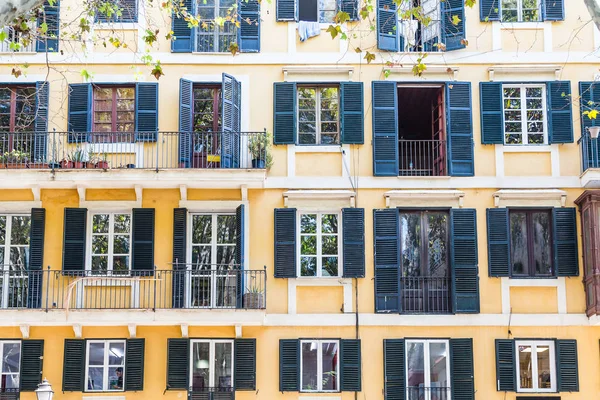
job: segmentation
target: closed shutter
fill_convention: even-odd
[[[125,377],[125,391],[143,391],[144,387],[144,372],[145,350],[145,339],[128,339],[126,342]]]
[[[465,36],[465,11],[464,0],[447,0],[440,2],[442,17],[442,33],[446,51],[450,51],[464,48],[466,47]],[[455,20],[459,22],[455,24]]]
[[[493,21],[500,21],[501,17],[501,0],[480,0],[480,19],[482,22]]]
[[[446,114],[448,143],[449,163],[450,176],[474,176],[474,152],[472,119],[471,92],[471,84],[468,82],[454,82],[446,85]]]
[[[238,276],[236,280],[236,308],[243,308],[243,302],[244,288],[246,284],[245,280],[247,277],[243,271],[245,270],[244,260],[245,230],[245,207],[243,204],[236,207],[236,237],[235,260],[235,264],[237,264],[238,272]]]
[[[59,48],[60,13],[60,0],[55,0],[52,6],[48,0],[45,0],[43,6],[43,13],[40,13],[37,19],[37,26],[39,33],[43,23],[46,22],[46,33],[39,36],[36,42],[36,52],[58,52]]]
[[[398,37],[399,31],[397,9],[397,3],[393,0],[377,0],[377,46],[379,50],[398,51]]]
[[[544,20],[551,21],[561,21],[565,19],[565,13],[564,0],[543,0],[544,2],[543,8],[544,12]]]
[[[296,144],[297,130],[296,123],[297,119],[296,110],[296,96],[297,90],[296,83],[292,82],[276,82],[274,85],[274,124],[273,128],[274,132],[273,138],[274,144]]]
[[[235,339],[234,344],[234,354],[235,358],[234,365],[234,384],[235,390],[253,391],[256,390],[256,339]]]
[[[399,244],[399,213],[397,209],[382,209],[373,211],[374,225],[374,249],[375,283],[375,312],[399,312],[399,267],[400,263]]]
[[[480,87],[481,128],[481,144],[504,144],[504,121],[503,100],[502,83],[496,82],[481,82]]]
[[[451,263],[453,280],[454,306],[455,313],[478,313],[480,309],[478,265],[477,232],[476,209],[452,209],[450,213],[451,235]]]
[[[384,339],[384,400],[406,400],[406,378],[405,345],[405,339]]]
[[[172,18],[172,31],[174,36],[171,40],[171,48],[172,52],[181,53],[187,53],[192,52],[193,40],[193,34],[196,29],[191,28],[188,21],[186,21],[181,14],[173,13]],[[183,6],[189,14],[193,14],[193,0],[182,0],[177,3],[179,4],[183,4]]]
[[[496,359],[496,370],[497,386],[496,384],[497,391],[516,391],[516,370],[515,341],[507,339],[495,339]]]
[[[189,168],[191,165],[192,148],[193,124],[193,82],[185,79],[180,79],[180,92],[179,115],[179,157],[180,167],[185,168]]]
[[[168,339],[167,348],[167,390],[189,390],[189,366],[190,348],[188,339]]]
[[[338,9],[343,12],[348,13],[350,21],[359,21],[359,0],[338,0]]]
[[[569,143],[573,143],[574,139],[572,113],[572,98],[571,94],[570,81],[555,81],[547,83],[548,122],[549,136],[549,142],[554,144]]]
[[[65,339],[64,346],[63,380],[62,391],[82,392],[84,389],[85,363],[86,341],[79,339]]]
[[[279,344],[279,392],[290,392],[299,391],[300,387],[300,378],[299,374],[300,368],[300,345],[299,340],[285,339],[280,339]]]
[[[489,274],[490,277],[506,277],[510,276],[511,267],[510,264],[510,245],[509,210],[506,208],[496,208],[494,209],[487,209],[487,213],[486,217],[487,221],[488,260]]]
[[[34,147],[33,145],[32,161],[42,163],[47,161],[48,118],[49,90],[49,82],[36,82],[36,105],[35,128]]]
[[[132,212],[132,271],[143,271],[152,273],[154,269],[154,248],[155,212],[155,208],[135,208]]]
[[[553,208],[553,247],[555,268],[558,276],[579,276],[579,262],[577,236],[576,208]]]
[[[586,128],[596,126],[600,126],[600,118],[593,119],[583,113],[597,108],[600,104],[600,87],[593,82],[580,82],[579,85],[581,130],[582,136],[587,135],[587,139],[583,141],[584,145],[581,150],[582,152],[582,162],[583,170],[596,167],[600,158],[600,141],[597,140],[593,142],[589,138],[589,134],[586,133]]]
[[[158,83],[140,83],[136,83],[135,119],[136,141],[156,141],[158,133]]]
[[[138,22],[137,6],[138,0],[119,0],[111,2],[118,8],[120,16],[116,12],[110,14],[110,16],[105,13],[101,12],[97,12],[96,20],[101,23],[127,23]]]
[[[364,144],[364,133],[363,82],[343,82],[340,84],[341,96],[341,142],[344,144]]]
[[[274,209],[274,227],[275,251],[274,276],[277,278],[296,278],[296,258],[297,253],[296,244],[296,209],[292,208]]]
[[[358,339],[345,339],[340,341],[340,346],[341,358],[340,362],[341,382],[340,386],[342,391],[351,391],[358,392],[362,390],[361,373],[361,341]]]
[[[396,82],[378,81],[372,82],[372,95],[373,113],[372,118],[373,140],[373,170],[375,176],[398,176],[399,172],[398,143],[398,110],[397,87]]]
[[[261,22],[260,13],[260,4],[259,0],[238,0],[240,28],[238,30],[238,38],[240,50],[242,52],[260,52],[260,26]]]
[[[87,141],[89,132],[91,132],[92,116],[92,84],[84,83],[86,84],[69,84],[68,126],[69,133],[68,138],[68,143],[82,143]]]
[[[469,338],[464,339],[450,339],[451,382],[452,400],[475,400],[473,348],[473,341]]]
[[[185,291],[186,269],[187,237],[187,220],[188,216],[186,208],[175,208],[174,213],[173,242],[173,276],[172,281],[173,301],[172,308],[185,308]]]
[[[579,392],[578,365],[577,340],[556,340],[556,356],[557,370],[558,392]]]
[[[298,12],[297,11],[297,0],[276,0],[276,17],[277,21],[295,21],[297,17]]]
[[[343,276],[347,278],[359,278],[365,276],[365,233],[364,208],[343,208],[342,213],[343,255]]]
[[[44,344],[44,340],[21,340],[21,356],[20,375],[19,379],[20,385],[20,391],[35,391],[39,383],[41,383],[42,377],[43,366]]]
[[[86,241],[87,213],[87,209],[83,208],[65,208],[64,217],[64,229],[63,252],[63,271],[83,271],[85,267]]]
[[[221,109],[222,119],[221,156],[220,166],[223,168],[240,168],[240,152],[241,98],[240,94],[241,86],[239,82],[232,76],[222,73],[222,94],[221,98],[222,102]]]
[[[29,274],[27,300],[27,308],[41,308],[41,303],[43,278],[43,263],[44,249],[45,227],[45,209],[41,208],[32,208],[31,213],[30,242],[29,249]]]

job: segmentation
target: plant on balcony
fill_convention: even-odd
[[[245,292],[243,296],[243,300],[244,308],[251,309],[260,309],[264,308],[264,294],[262,289],[258,286],[252,285],[254,286],[247,287]]]
[[[3,156],[3,162],[7,168],[26,168],[28,160],[28,154],[24,152],[21,152],[15,149],[9,152],[5,152]]]
[[[108,156],[106,152],[96,152],[92,146],[88,154],[88,168],[94,167],[100,169],[108,169],[108,162],[107,160]]]
[[[86,159],[86,152],[82,149],[78,147],[75,151],[68,155],[68,159],[72,164],[71,168],[74,168],[79,169],[84,168],[84,163]]]
[[[249,137],[248,148],[252,158],[252,168],[263,168],[270,169],[273,163],[271,152],[271,132],[264,132],[266,133],[252,135]]]

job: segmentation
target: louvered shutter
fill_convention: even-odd
[[[235,359],[234,364],[234,384],[235,390],[252,391],[256,390],[256,339],[235,339],[234,344],[234,355]]]
[[[274,133],[273,138],[274,144],[296,144],[297,130],[296,124],[297,120],[296,105],[296,96],[297,88],[295,82],[276,82],[274,85]]]
[[[365,276],[365,233],[364,208],[344,208],[342,212],[343,255],[343,276],[347,278],[359,278]]]
[[[482,22],[493,21],[500,21],[501,17],[501,0],[480,0],[480,19]]]
[[[191,166],[192,149],[193,125],[193,82],[185,79],[180,79],[180,92],[179,115],[179,157],[180,167],[187,168]]]
[[[45,209],[41,208],[32,208],[31,213],[30,240],[29,251],[29,274],[27,300],[27,308],[41,308],[43,266],[45,227]]]
[[[549,138],[549,143],[573,143],[574,139],[573,131],[572,108],[572,99],[570,85],[570,81],[554,81],[547,83],[548,120]]]
[[[113,5],[117,6],[120,12],[119,14],[113,12],[109,17],[106,13],[100,12],[97,13],[96,18],[97,22],[104,23],[113,23],[117,22],[122,23],[133,23],[138,22],[137,4],[139,0],[116,0]]]
[[[297,0],[276,0],[276,17],[277,21],[295,21],[298,13],[297,8]]]
[[[453,280],[454,306],[455,313],[478,313],[480,309],[478,265],[477,234],[476,209],[451,209],[450,215],[451,243],[451,263]]]
[[[344,144],[364,144],[364,133],[363,84],[362,82],[340,82],[341,100],[340,112],[341,128],[341,142]]]
[[[511,267],[510,264],[510,245],[509,210],[506,208],[497,208],[493,209],[487,209],[486,217],[487,227],[488,254],[489,277],[506,277],[510,276]]]
[[[553,208],[553,242],[554,264],[558,276],[579,276],[579,262],[577,236],[576,208]]]
[[[68,143],[82,143],[88,141],[88,135],[91,131],[92,119],[92,85],[88,83],[82,84],[69,84],[68,126]]]
[[[63,252],[63,271],[83,271],[85,267],[86,241],[87,213],[87,209],[83,208],[65,208],[64,215],[64,229]]]
[[[35,128],[35,133],[32,157],[32,161],[42,163],[47,161],[48,118],[49,92],[49,82],[36,82],[36,105]]]
[[[398,110],[397,87],[396,82],[380,81],[374,81],[372,84],[372,95],[373,113],[372,117],[373,141],[373,168],[375,176],[398,176],[399,172],[398,143]]]
[[[155,208],[134,208],[132,212],[132,270],[135,271],[145,272],[145,274],[152,273],[154,269],[154,256]]]
[[[58,52],[59,48],[60,13],[60,0],[55,0],[52,6],[48,0],[45,0],[43,6],[43,13],[40,13],[37,19],[37,28],[39,30],[44,22],[46,23],[46,34],[40,34],[36,42],[36,52]]]
[[[296,278],[296,257],[297,253],[296,244],[296,209],[292,208],[274,209],[274,219],[275,259],[274,267],[275,271],[274,276],[277,278]]]
[[[584,171],[590,168],[594,168],[598,166],[598,161],[600,158],[600,140],[592,141],[585,128],[600,126],[600,118],[592,119],[583,112],[597,109],[600,105],[600,87],[593,82],[580,82],[579,84],[581,131],[582,137],[586,137],[582,141],[582,145],[581,149],[582,155],[582,165]]]
[[[158,83],[145,83],[139,82],[136,83],[135,104],[135,119],[136,141],[156,141],[158,134]]]
[[[190,345],[188,339],[168,339],[167,348],[167,390],[174,390],[178,389],[182,390],[189,390],[189,379]]]
[[[497,391],[509,391],[513,392],[516,391],[516,370],[515,341],[507,339],[495,339],[496,359],[496,376],[497,380],[496,385]]]
[[[464,0],[447,0],[440,2],[441,7],[442,21],[441,27],[446,51],[462,49],[466,47],[465,38],[465,9]],[[458,23],[454,23],[455,17]]]
[[[243,204],[236,207],[236,237],[235,260],[238,269],[239,269],[236,281],[236,304],[237,308],[243,308],[243,303],[244,288],[246,284],[245,280],[247,277],[243,271],[245,270],[244,260],[245,230],[245,207]]]
[[[222,168],[240,168],[240,135],[241,115],[240,111],[241,105],[241,95],[240,97],[241,86],[239,82],[232,76],[222,73],[222,97],[221,95],[222,104],[221,108],[222,118],[221,156],[220,164]]]
[[[373,211],[374,219],[374,253],[375,275],[375,312],[399,312],[400,308],[399,299],[399,267],[400,263],[399,244],[399,213],[397,209],[381,209]]]
[[[549,21],[561,21],[565,19],[565,11],[564,0],[543,0],[544,2],[543,8],[544,12],[544,20]]]
[[[257,0],[238,0],[239,16],[239,20],[240,26],[238,30],[238,38],[240,50],[242,52],[260,52],[260,26],[261,22],[260,13],[260,2]]]
[[[450,339],[451,382],[452,400],[475,400],[473,348],[473,340],[469,338],[464,339]]]
[[[143,391],[144,387],[144,372],[145,350],[145,339],[139,339],[127,339],[126,344],[125,371],[125,391]]]
[[[481,82],[480,87],[481,128],[481,144],[504,144],[504,121],[503,100],[502,83],[496,82]]]
[[[79,339],[65,339],[64,346],[63,380],[62,392],[80,392],[84,390],[85,361],[86,341]]]
[[[42,377],[43,366],[44,344],[44,340],[21,340],[21,354],[20,375],[19,379],[20,387],[20,391],[35,391],[39,383],[41,383]]]
[[[172,31],[174,36],[171,40],[171,48],[172,52],[183,53],[188,53],[192,52],[193,40],[193,35],[196,30],[190,27],[189,23],[185,20],[181,14],[172,13]],[[178,2],[186,9],[188,13],[193,14],[193,0],[182,0]]]
[[[185,308],[185,292],[186,270],[187,236],[187,208],[175,208],[174,213],[173,242],[173,271],[172,286],[173,308]]]
[[[405,339],[384,339],[384,400],[406,400],[406,372],[405,349]]]
[[[340,362],[340,383],[341,391],[351,391],[358,392],[362,390],[361,371],[361,341],[358,339],[344,339],[340,341],[340,351],[341,355]]]
[[[350,21],[359,21],[359,0],[337,0],[338,4],[338,9],[343,12],[347,13],[349,15]]]
[[[579,392],[578,365],[577,340],[555,340],[556,350],[557,377],[558,385],[558,392]]]
[[[300,378],[299,374],[300,368],[300,345],[299,340],[291,339],[280,339],[279,344],[279,392],[290,392],[299,391],[300,387]]]
[[[399,31],[397,10],[397,6],[395,0],[377,0],[377,46],[379,50],[398,51],[398,37]]]
[[[448,145],[449,165],[449,171],[451,176],[474,176],[474,153],[471,98],[471,84],[468,82],[454,82],[446,85],[446,113]]]

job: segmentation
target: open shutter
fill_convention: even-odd
[[[338,0],[338,9],[343,12],[347,13],[349,15],[350,21],[359,21],[359,0]]]
[[[84,386],[86,341],[79,339],[65,339],[64,346],[63,381],[62,391],[80,392],[84,390]]]
[[[398,111],[397,86],[395,82],[381,81],[374,81],[372,84],[372,93],[373,113],[372,117],[373,135],[373,167],[375,176],[398,176],[399,172],[398,141]]]
[[[497,386],[496,384],[497,391],[516,391],[516,370],[515,341],[507,339],[495,339],[496,359],[496,368]]]
[[[342,208],[343,260],[343,276],[347,278],[356,278],[365,277],[365,233],[364,208]]]
[[[297,17],[297,0],[276,0],[276,17],[277,21],[295,21]]]
[[[68,138],[68,143],[81,143],[88,141],[88,133],[91,132],[92,116],[92,85],[88,83],[82,84],[69,84],[68,126],[69,133]]]
[[[235,390],[253,391],[256,390],[256,339],[235,339],[234,344],[234,354],[235,358],[234,365],[234,384]]]
[[[593,142],[589,138],[589,134],[587,134],[586,129],[587,128],[595,126],[600,126],[600,118],[591,119],[588,115],[584,115],[584,111],[589,111],[597,108],[600,104],[600,87],[594,82],[580,82],[579,84],[581,131],[582,137],[587,135],[587,139],[583,141],[582,152],[582,162],[583,170],[595,167],[599,158],[600,150],[600,141],[597,140]]]
[[[493,21],[500,21],[501,17],[501,0],[480,0],[480,19],[482,22]]]
[[[30,242],[29,251],[29,275],[27,299],[27,308],[41,308],[43,265],[44,248],[45,226],[45,209],[41,208],[32,208],[31,213]]]
[[[172,52],[181,53],[188,53],[192,52],[193,42],[193,33],[196,31],[188,25],[190,24],[185,20],[181,14],[172,13],[172,25],[173,37],[171,40],[171,48]],[[177,3],[183,4],[188,13],[193,14],[193,0],[182,0]]]
[[[505,208],[486,209],[488,252],[489,277],[506,277],[510,276],[510,245],[509,210]]]
[[[405,342],[405,339],[384,339],[384,400],[405,400],[406,398]]]
[[[224,73],[222,75],[222,127],[221,150],[221,167],[226,168],[240,168],[240,134],[241,116],[240,112],[241,102],[241,84],[233,77]]]
[[[175,208],[174,213],[173,242],[173,276],[172,281],[173,301],[172,308],[185,308],[185,291],[186,269],[187,235],[187,208]]]
[[[246,267],[244,263],[245,228],[245,207],[243,204],[236,207],[236,240],[235,259],[235,263],[239,269],[238,276],[236,280],[236,308],[243,308],[243,302],[244,288],[246,285],[245,280],[246,276],[243,271]]]
[[[275,255],[274,276],[277,278],[296,278],[296,272],[296,208],[281,208],[274,210],[274,223]]]
[[[477,232],[476,209],[451,209],[450,215],[451,235],[451,264],[453,280],[454,310],[457,313],[478,313],[480,309],[479,290],[478,263]]]
[[[397,6],[395,0],[377,0],[377,46],[379,50],[398,51],[398,41],[399,30],[398,23]]]
[[[185,79],[180,79],[180,92],[179,115],[179,157],[180,167],[187,168],[191,167],[193,124],[193,82]]]
[[[31,155],[34,162],[44,162],[48,159],[47,154],[48,124],[49,85],[49,82],[36,82],[36,105],[35,128],[35,133],[33,151]]]
[[[137,271],[152,272],[154,269],[154,250],[155,212],[155,208],[136,208],[132,210],[132,270]]]
[[[297,130],[296,123],[297,119],[296,110],[296,82],[276,82],[274,85],[274,133],[273,138],[274,144],[296,144]]]
[[[441,6],[442,22],[441,27],[446,51],[450,51],[464,48],[466,47],[465,38],[465,9],[464,0],[447,0],[440,2]],[[454,23],[455,18],[458,23]]]
[[[450,176],[474,176],[474,153],[471,100],[471,84],[468,82],[454,82],[446,85],[446,111],[449,165]]]
[[[135,118],[136,141],[156,141],[158,132],[158,83],[146,83],[136,82]]]
[[[341,391],[351,391],[358,392],[362,390],[361,373],[361,341],[358,339],[344,339],[340,341],[341,360],[340,364],[341,376]]]
[[[279,392],[290,392],[299,391],[300,387],[299,381],[300,381],[299,373],[300,369],[300,347],[299,340],[291,339],[280,339],[279,344],[280,359],[279,362]]]
[[[573,130],[572,107],[572,98],[571,94],[570,81],[554,81],[547,83],[548,122],[549,136],[549,142],[554,144],[559,143],[573,143],[574,139]]]
[[[144,385],[144,371],[145,349],[145,339],[139,339],[128,339],[126,342],[125,379],[125,391],[143,391]]]
[[[451,382],[452,400],[475,400],[474,372],[473,349],[473,340],[469,338],[464,339],[450,339]]]
[[[375,275],[375,312],[399,312],[400,308],[399,299],[399,267],[400,263],[399,244],[399,213],[397,209],[381,209],[373,211],[374,225],[374,253]]]
[[[576,208],[553,208],[553,243],[554,263],[558,276],[579,276],[579,263],[577,237],[576,212]]]
[[[189,339],[168,339],[167,347],[167,390],[189,390],[189,362],[190,352]]]
[[[341,142],[344,144],[364,144],[364,132],[363,83],[361,82],[340,82],[341,96]]]
[[[543,6],[544,14],[544,20],[549,21],[561,21],[565,19],[565,13],[564,0],[543,0],[544,2]]]
[[[480,87],[481,128],[481,144],[504,144],[504,121],[503,100],[502,83],[498,82],[481,82]]]
[[[50,1],[46,0],[43,5],[43,13],[40,13],[37,19],[37,28],[39,30],[44,22],[46,23],[46,33],[39,36],[36,42],[36,52],[58,52],[59,46],[59,35],[60,23],[59,19],[60,11],[60,0],[55,0],[53,5],[50,5]]]
[[[85,267],[86,241],[87,208],[65,208],[64,215],[64,229],[63,252],[63,271],[83,271]]]
[[[41,383],[42,377],[43,366],[44,344],[44,340],[21,340],[21,354],[20,377],[20,391],[36,391],[38,383]]]
[[[579,392],[578,367],[577,340],[555,340],[556,348],[557,377],[558,385],[558,392]]]
[[[238,38],[240,50],[242,52],[260,52],[260,26],[261,22],[260,15],[260,2],[257,0],[238,0],[240,28],[238,30]]]

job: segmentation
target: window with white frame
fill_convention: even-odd
[[[226,52],[230,51],[230,46],[236,43],[237,39],[237,29],[235,20],[231,21],[232,11],[237,4],[236,0],[199,0],[197,3],[197,15],[201,19],[197,29],[196,52]],[[221,18],[224,22],[221,24],[216,21]]]
[[[406,381],[407,399],[417,399],[428,400],[447,399],[451,399],[450,376],[450,368],[449,345],[448,340],[406,340]]]
[[[103,274],[103,273],[124,274],[129,272],[131,259],[131,213],[93,213],[91,216],[91,237],[90,266],[92,273]]]
[[[125,340],[88,340],[86,354],[86,391],[90,392],[95,391],[124,391],[125,362]]]
[[[298,241],[299,249],[298,253],[300,258],[299,263],[300,272],[297,276],[308,277],[335,277],[340,276],[340,228],[338,222],[340,219],[338,213],[314,212],[316,213],[300,213],[299,226],[300,240]]]
[[[323,23],[333,23],[338,11],[338,1],[334,0],[298,0],[298,19],[301,21],[309,21]]]
[[[507,145],[542,145],[548,143],[547,127],[546,96],[545,85],[531,84],[517,84],[515,85],[503,85],[504,130],[504,143]]]
[[[3,265],[4,271],[23,271],[28,268],[31,218],[30,215],[0,215],[0,259]]]
[[[193,391],[204,391],[212,388],[217,391],[231,391],[233,386],[233,340],[191,340],[191,364],[190,368],[191,374],[190,380]]]
[[[532,22],[541,21],[541,7],[540,0],[502,0],[501,6],[502,14],[502,22]]]
[[[340,140],[339,105],[339,86],[299,86],[297,90],[298,114],[298,144],[303,145],[326,145],[339,144]]]
[[[339,381],[339,341],[335,340],[301,340],[301,369],[300,373],[301,379],[301,392],[336,392],[340,390]]]
[[[409,52],[439,51],[443,48],[437,45],[442,43],[441,9],[440,0],[413,0],[412,3],[404,1],[399,5],[400,11],[398,14],[399,22],[400,36],[404,38],[404,48],[399,50]],[[419,15],[411,11],[416,7],[420,9]]]
[[[15,390],[19,389],[20,385],[21,346],[20,341],[1,341],[0,346],[1,374],[0,383],[0,392]]]
[[[556,370],[554,341],[515,341],[518,360],[517,363],[517,370],[518,384],[517,388],[518,392],[556,392]]]

